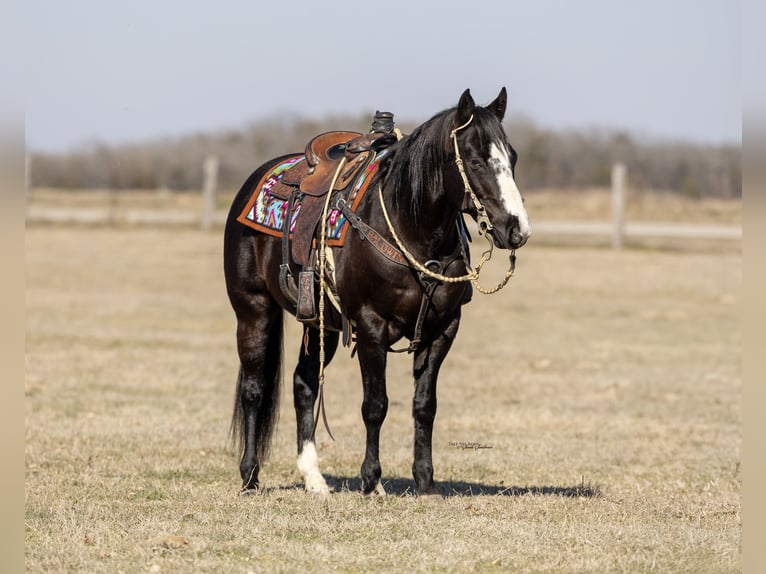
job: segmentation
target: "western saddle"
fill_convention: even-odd
[[[271,194],[287,201],[282,240],[282,260],[279,279],[282,292],[296,306],[296,319],[312,324],[317,320],[315,281],[318,277],[317,260],[317,234],[325,231],[318,228],[328,193],[336,192],[346,199],[356,179],[375,157],[377,153],[397,141],[392,114],[388,112],[376,112],[369,134],[347,131],[333,131],[318,135],[309,141],[305,149],[305,161],[301,161],[284,173],[280,182],[271,189]],[[290,269],[291,260],[301,268],[297,285]],[[300,198],[300,210],[291,229],[295,205]],[[347,334],[347,325],[344,317],[344,340]],[[343,160],[344,164],[340,172],[338,170]]]

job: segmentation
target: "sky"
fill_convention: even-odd
[[[287,117],[311,118],[385,110],[402,119],[421,121],[456,103],[463,90],[469,87],[478,104],[489,103],[505,85],[509,92],[508,116],[521,115],[548,129],[623,129],[639,137],[715,144],[740,142],[742,124],[740,3],[726,0],[648,0],[641,2],[610,0],[493,0],[388,0],[381,2],[139,0],[106,2],[102,0],[27,0],[24,7],[25,39],[25,129],[27,148],[37,151],[65,152],[98,142],[110,144],[132,143],[202,132],[244,128],[259,120]]]

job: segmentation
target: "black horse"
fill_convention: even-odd
[[[437,407],[436,386],[438,373],[457,333],[463,304],[471,298],[471,283],[464,280],[471,273],[461,226],[463,212],[473,216],[498,248],[514,250],[526,244],[531,227],[514,176],[517,155],[507,140],[502,125],[507,99],[505,87],[487,107],[477,106],[467,89],[456,106],[438,114],[389,147],[366,195],[355,210],[359,219],[407,256],[407,266],[389,260],[359,233],[350,230],[343,247],[331,247],[335,286],[344,318],[354,326],[363,386],[362,414],[366,430],[366,449],[361,471],[363,493],[386,494],[380,482],[379,435],[387,412],[386,367],[388,351],[401,339],[419,339],[412,345],[415,388],[412,409],[414,420],[414,452],[413,473],[418,494],[433,493],[432,432]],[[243,450],[240,465],[243,495],[258,490],[259,465],[268,452],[276,417],[282,361],[283,309],[295,313],[295,305],[284,295],[279,283],[282,243],[278,237],[256,232],[237,221],[256,182],[283,157],[257,168],[235,197],[227,220],[224,241],[224,266],[227,291],[237,319],[237,338],[240,366],[231,431]],[[297,464],[308,492],[323,494],[330,492],[320,471],[314,437],[316,426],[314,407],[319,393],[320,349],[323,343],[324,365],[331,361],[339,340],[342,314],[329,305],[323,342],[318,329],[308,326],[293,378],[294,405],[297,419]],[[425,275],[419,262],[439,271],[437,277],[463,280],[434,280]],[[421,313],[424,289],[430,279],[432,288],[425,312]]]

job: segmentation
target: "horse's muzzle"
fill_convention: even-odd
[[[509,242],[511,249],[517,249],[523,246],[527,241],[529,237],[529,234],[522,234],[518,228],[514,228],[511,233]]]

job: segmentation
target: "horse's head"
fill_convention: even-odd
[[[498,248],[517,249],[525,244],[531,233],[531,227],[521,194],[515,182],[514,176],[517,154],[508,141],[502,126],[507,102],[507,94],[504,86],[496,99],[486,107],[476,106],[469,90],[464,90],[454,114],[450,143],[462,181],[466,191],[462,209],[476,219],[480,227],[486,227]]]

